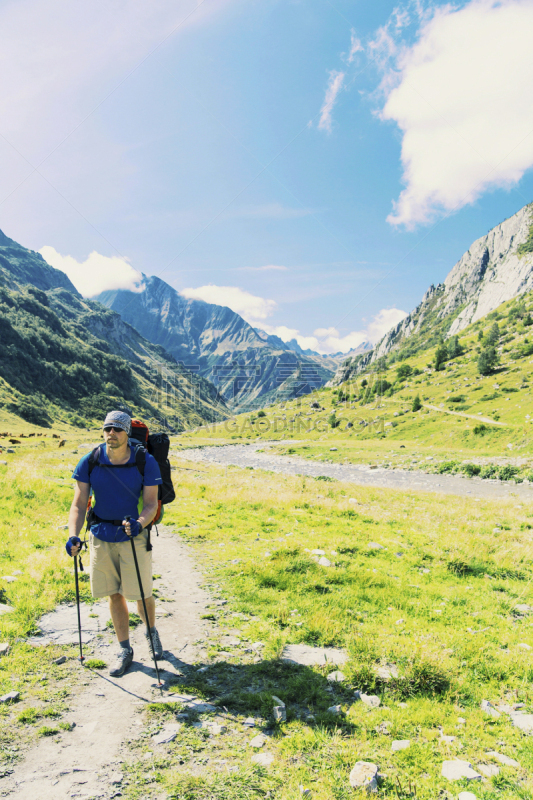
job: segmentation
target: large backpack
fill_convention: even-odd
[[[134,449],[134,462],[120,465],[104,465],[110,468],[125,468],[136,467],[144,480],[144,475],[147,452],[155,458],[159,466],[163,483],[158,486],[158,508],[154,518],[148,527],[149,535],[152,526],[157,524],[163,519],[163,506],[175,500],[175,492],[171,477],[171,468],[168,458],[170,441],[168,435],[164,433],[149,434],[149,430],[144,422],[134,419],[132,423],[132,430],[129,443]],[[94,512],[90,497],[87,512],[87,524],[88,530],[95,521],[108,522],[118,525],[122,525],[122,520],[100,520]],[[99,465],[103,444],[98,444],[89,455],[89,478],[95,466]],[[147,549],[152,550],[149,536]]]

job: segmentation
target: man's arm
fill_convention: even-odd
[[[74,496],[69,515],[69,536],[72,537],[78,536],[83,526],[85,519],[90,490],[90,484],[77,481]],[[77,554],[80,546],[73,546],[71,551],[73,556]]]
[[[143,509],[141,514],[138,519],[143,529],[153,520],[157,512],[158,504],[158,485],[154,486],[143,486]]]

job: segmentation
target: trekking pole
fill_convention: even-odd
[[[145,602],[144,592],[141,579],[140,573],[134,541],[134,537],[130,535],[130,540],[132,549],[136,572],[138,580],[145,618],[148,636],[149,637],[152,653],[157,679],[157,684],[160,688],[163,685],[160,679],[159,673],[153,642],[147,610]],[[125,520],[127,521],[132,518],[126,515]]]
[[[81,624],[80,603],[79,590],[78,567],[78,555],[74,555],[75,589],[76,593],[77,613],[78,622],[79,642],[80,654],[79,659],[83,667],[84,665],[84,657],[82,647],[82,635]]]

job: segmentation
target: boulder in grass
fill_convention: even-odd
[[[500,770],[497,766],[493,765],[479,764],[476,768],[482,775],[488,778],[494,777],[499,774]]]
[[[504,766],[520,767],[519,762],[514,759],[509,757],[504,754],[499,753],[495,751],[490,751],[485,754],[491,757],[500,762]]]
[[[381,701],[379,697],[375,695],[367,695],[361,692],[360,696],[360,700],[366,705],[370,708],[376,708],[380,706]]]
[[[378,766],[370,762],[358,761],[353,768],[350,774],[349,779],[350,786],[357,789],[364,788],[367,793],[377,792],[378,785],[377,784]]]
[[[494,718],[498,718],[501,716],[500,713],[493,705],[490,701],[486,700],[482,700],[480,706],[482,711],[483,711],[488,715]]]
[[[337,670],[329,674],[328,674],[327,678],[328,682],[342,682],[346,680],[346,676],[345,675],[342,671],[338,670]]]
[[[266,767],[270,766],[274,760],[274,756],[270,753],[264,752],[259,753],[255,754],[251,757],[251,761],[261,766]]]
[[[411,743],[410,740],[397,740],[392,742],[391,748],[393,752],[397,752],[409,748]]]
[[[475,770],[469,762],[457,759],[458,760],[443,761],[441,773],[443,777],[451,781],[460,780],[464,779],[469,781],[472,780],[481,780],[481,774]]]
[[[458,794],[458,800],[477,800],[477,796],[473,793],[469,791],[465,791]]]

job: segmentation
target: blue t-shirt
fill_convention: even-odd
[[[158,463],[152,455],[146,453],[144,480],[137,467],[135,461],[134,449],[130,447],[130,458],[126,465],[111,466],[106,450],[106,445],[101,445],[99,464],[94,466],[89,479],[89,453],[80,460],[75,469],[72,477],[76,480],[85,483],[90,483],[95,499],[94,511],[101,519],[122,520],[128,515],[136,519],[139,515],[139,500],[142,496],[143,486],[153,486],[163,484]],[[128,541],[129,539],[122,527],[107,523],[96,523],[91,526],[91,534],[104,541],[119,542]]]

